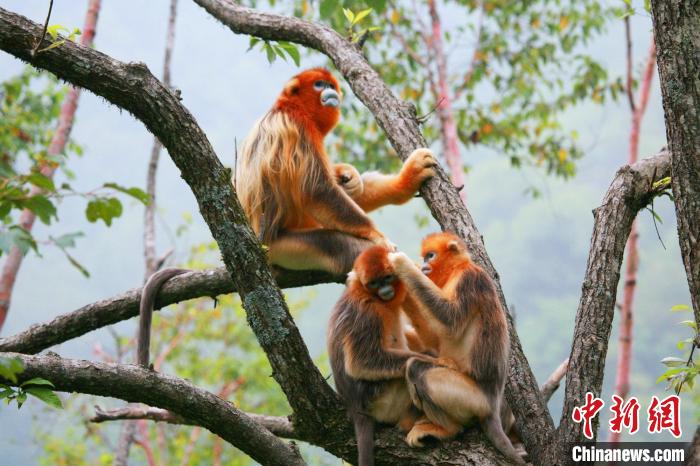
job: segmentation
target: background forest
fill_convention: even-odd
[[[399,96],[416,104],[419,116],[428,114],[423,133],[458,182],[500,277],[525,353],[540,384],[568,356],[593,223],[592,209],[598,206],[617,169],[628,161],[631,109],[625,93],[626,65],[625,16],[630,22],[634,81],[642,79],[651,41],[652,24],[643,2],[426,2],[259,2],[255,7],[327,21],[340,31],[349,27],[358,38],[371,27],[364,48],[371,63]],[[18,276],[2,338],[91,302],[140,286],[144,275],[142,203],[133,196],[106,189],[124,205],[122,214],[110,221],[89,222],[84,211],[92,195],[66,195],[57,200],[57,217],[47,225],[38,221],[33,231],[40,254],[29,250]],[[287,79],[300,69],[327,64],[325,57],[299,48],[301,67],[294,65],[295,51],[269,63],[264,45],[230,33],[191,1],[179,0],[171,79],[226,166],[233,166],[235,150],[255,120],[268,110]],[[218,300],[204,299],[173,306],[155,316],[156,362],[163,370],[189,379],[251,411],[284,416],[290,410],[246,321],[237,296],[229,295]],[[686,355],[676,344],[691,335],[691,329],[678,323],[692,314],[670,311],[673,306],[691,304],[680,255],[672,203],[664,196],[638,215],[639,265],[635,294],[630,391],[645,407],[651,395],[666,396],[661,358]],[[111,464],[122,424],[86,422],[97,406],[122,407],[122,401],[60,394],[66,408],[58,411],[31,398],[18,412],[13,405],[0,408],[2,464]],[[83,91],[63,169],[56,174],[55,184],[69,182],[74,192],[93,193],[106,183],[144,189],[152,137],[140,122],[94,95]],[[198,268],[220,266],[219,255],[194,199],[171,160],[163,154],[157,175],[156,235],[158,256],[173,250],[166,263]],[[102,2],[94,47],[124,62],[142,61],[160,78],[170,0]],[[184,427],[140,422],[132,464],[250,464],[252,460],[199,427]],[[330,156],[364,167],[395,170],[398,160],[371,116],[345,84],[343,121],[329,145]],[[325,376],[330,373],[325,359],[325,323],[342,285],[318,285],[285,292],[305,341]],[[439,228],[420,198],[403,207],[387,207],[372,215],[383,232],[415,259],[422,236]],[[60,345],[55,351],[64,357],[132,361],[134,319]],[[666,143],[658,77],[654,71],[647,110],[640,129],[639,158],[656,154]],[[50,23],[82,28],[87,2],[55,1]],[[700,418],[698,389],[682,393],[682,441],[689,441]],[[609,403],[617,372],[619,318],[616,314],[608,355],[602,399]],[[0,52],[0,101],[11,92],[12,80],[26,71],[25,63]],[[0,0],[2,7],[42,23],[48,1]],[[42,75],[29,81],[30,92],[43,93],[63,87]],[[338,460],[316,448],[309,450],[316,464],[338,464]],[[650,435],[644,430],[623,440],[673,440],[669,434]],[[341,7],[355,12],[375,9],[353,26]],[[428,36],[436,32],[432,6],[439,15],[442,50]],[[83,232],[65,252],[54,239]],[[59,99],[52,114],[43,115],[46,131],[55,128]],[[550,401],[556,421],[562,405],[561,390]],[[599,439],[608,439],[607,406],[602,417]],[[51,108],[51,96],[46,96],[35,112]],[[31,159],[17,159],[17,169],[26,171]],[[456,139],[445,136],[444,126],[456,128]],[[44,132],[33,151],[51,138]]]

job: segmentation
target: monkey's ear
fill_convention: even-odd
[[[289,96],[297,94],[300,88],[301,83],[298,79],[298,78],[294,78],[291,80],[285,85],[284,90],[285,95]]]
[[[351,270],[347,275],[347,282],[349,282],[357,279],[357,275],[355,271],[353,270]]]
[[[455,252],[459,252],[460,250],[460,245],[458,241],[452,240],[447,243],[448,250]]]

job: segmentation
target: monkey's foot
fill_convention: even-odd
[[[414,448],[419,448],[424,446],[423,440],[431,437],[439,440],[448,439],[454,436],[454,433],[448,431],[440,426],[427,421],[418,421],[413,427],[406,436],[406,441],[408,445]]]

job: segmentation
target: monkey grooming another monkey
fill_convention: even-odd
[[[407,364],[406,377],[412,400],[425,414],[425,418],[418,421],[407,435],[407,442],[412,446],[422,446],[423,440],[429,437],[444,439],[453,437],[473,421],[478,421],[487,437],[500,452],[518,464],[525,464],[503,431],[500,415],[507,372],[509,341],[506,317],[498,299],[494,284],[485,271],[471,261],[465,245],[459,237],[450,233],[436,233],[425,238],[422,244],[423,265],[421,270],[403,253],[389,253],[389,262],[415,304],[414,312],[420,313],[429,333],[437,337],[435,350],[441,359],[454,361],[454,367],[440,367],[423,359],[410,359]]]

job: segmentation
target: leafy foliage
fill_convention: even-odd
[[[669,389],[674,389],[679,395],[681,391],[692,391],[695,377],[700,373],[700,366],[694,359],[694,352],[697,347],[700,347],[700,335],[695,320],[684,320],[679,324],[689,327],[692,332],[692,336],[688,338],[681,340],[677,343],[677,349],[683,352],[688,345],[690,349],[685,353],[689,355],[682,358],[676,357],[666,357],[660,361],[667,367],[666,371],[657,379],[657,383],[667,380]],[[683,312],[692,310],[686,305],[676,305],[671,308],[671,312]]]
[[[573,1],[532,0],[521,2],[502,0],[446,0],[437,5],[441,15],[442,41],[447,52],[448,84],[462,155],[472,151],[478,146],[485,146],[508,157],[513,167],[528,165],[541,166],[548,173],[567,178],[574,175],[576,163],[583,155],[576,131],[567,130],[559,121],[563,112],[575,105],[585,102],[603,103],[607,98],[616,98],[624,89],[621,79],[609,80],[605,69],[584,51],[590,41],[603,32],[608,22],[622,15],[624,5],[614,8],[593,0]],[[321,0],[317,10],[310,8],[308,0],[295,0],[292,14],[310,19],[326,22],[339,31],[346,31],[349,41],[355,41],[365,33],[372,33],[364,45],[365,54],[390,88],[403,99],[415,104],[419,115],[429,114],[440,104],[437,80],[437,60],[431,48],[431,19],[425,4],[406,1],[388,2],[384,0]],[[340,158],[364,168],[389,169],[398,162],[385,154],[392,152],[372,116],[353,99],[347,99],[343,104],[344,121],[334,133],[334,148]],[[423,130],[429,142],[438,140],[441,128],[437,117],[425,120]],[[360,20],[363,25],[363,31],[354,31]]]
[[[47,51],[65,44],[66,40],[73,41],[82,33],[78,27],[71,30],[60,24],[48,25],[46,32],[51,39],[52,43],[48,46],[37,51],[40,52]]]
[[[56,79],[27,68],[21,74],[0,84],[0,256],[16,246],[23,255],[31,249],[38,253],[40,244],[52,244],[62,250],[71,264],[86,276],[87,272],[67,251],[81,234],[77,232],[42,241],[37,240],[26,226],[20,222],[20,213],[25,209],[31,212],[44,224],[50,225],[58,219],[58,204],[65,196],[79,196],[87,199],[86,216],[91,223],[101,220],[108,226],[123,213],[122,203],[114,194],[126,195],[144,203],[148,202],[148,195],[138,188],[126,188],[113,183],[106,183],[99,188],[89,192],[76,192],[67,181],[57,185],[53,179],[53,173],[60,169],[69,181],[73,176],[66,165],[70,154],[82,155],[82,148],[71,140],[66,141],[66,149],[58,155],[49,154],[48,149],[54,135],[66,89],[59,86]],[[49,27],[46,33],[53,37],[60,29]]]
[[[62,401],[53,391],[54,385],[49,381],[42,378],[36,377],[22,383],[17,386],[10,385],[0,382],[0,400],[4,399],[8,405],[14,400],[17,404],[18,409],[22,407],[30,394],[34,397],[55,408],[62,408]],[[17,383],[17,375],[22,373],[24,370],[21,360],[14,358],[0,357],[0,380],[5,380],[15,384]]]

